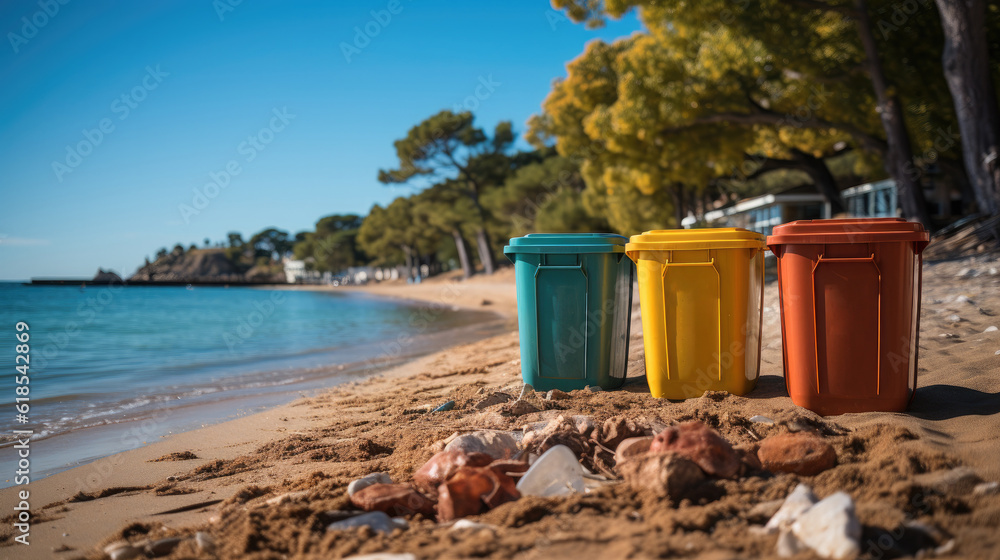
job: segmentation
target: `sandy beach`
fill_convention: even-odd
[[[573,391],[567,400],[545,400],[542,393],[525,394],[526,410],[512,411],[510,405],[481,403],[497,391],[516,398],[522,390],[512,269],[462,282],[451,274],[416,285],[390,283],[355,289],[378,295],[423,301],[427,320],[441,305],[493,311],[507,318],[507,333],[419,358],[369,378],[254,415],[181,434],[30,483],[31,546],[14,543],[13,516],[5,514],[0,555],[9,558],[104,558],[103,546],[122,539],[133,543],[183,537],[168,558],[334,558],[381,552],[409,552],[420,558],[640,558],[674,556],[714,558],[775,556],[775,535],[759,535],[750,528],[768,521],[767,504],[784,498],[800,481],[807,481],[820,498],[842,489],[851,495],[864,528],[863,544],[914,520],[935,528],[939,558],[1000,558],[1000,494],[960,492],[933,478],[964,464],[985,482],[1000,480],[1000,330],[1000,322],[1000,261],[994,255],[924,265],[918,391],[908,413],[865,413],[823,418],[793,405],[784,390],[777,282],[765,285],[761,380],[756,390],[744,397],[714,394],[682,402],[652,399],[644,380],[642,336],[637,297],[633,308],[628,382],[621,391]],[[381,535],[366,530],[326,531],[327,525],[352,506],[345,489],[352,480],[380,470],[404,483],[437,449],[434,444],[458,432],[477,430],[519,430],[528,424],[584,414],[600,425],[617,415],[659,428],[695,418],[707,423],[733,444],[751,448],[767,437],[804,424],[824,435],[837,451],[837,466],[810,478],[793,474],[757,475],[714,482],[712,494],[674,502],[624,483],[608,483],[585,494],[556,498],[526,497],[471,518],[492,527],[457,531],[429,519],[410,518],[408,528]],[[14,504],[17,487],[0,490],[2,503]],[[774,424],[749,424],[755,414],[774,419]],[[456,401],[451,411],[428,412],[447,401]]]

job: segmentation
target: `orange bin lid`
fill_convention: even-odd
[[[791,244],[841,244],[887,242],[914,242],[918,244],[918,252],[923,250],[929,240],[929,234],[920,223],[907,221],[901,218],[860,218],[858,219],[838,219],[804,220],[796,221],[774,227],[772,235],[768,236],[766,244],[770,247]]]

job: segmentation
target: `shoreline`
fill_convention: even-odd
[[[221,393],[213,393],[206,399],[174,406],[169,403],[143,411],[134,417],[90,425],[33,438],[31,442],[43,459],[37,459],[32,463],[33,479],[43,480],[63,472],[86,467],[95,461],[138,449],[181,434],[228,422],[251,415],[264,413],[272,409],[323,393],[341,385],[363,381],[423,356],[443,351],[452,346],[482,340],[509,328],[509,314],[492,309],[456,304],[447,309],[493,315],[496,319],[475,321],[467,325],[408,336],[402,345],[391,338],[376,344],[363,360],[346,363],[331,362],[323,366],[298,369],[286,373],[302,378],[291,383],[268,385],[262,393],[251,387],[234,389]],[[393,299],[413,308],[414,317],[418,315],[432,322],[438,303],[425,298],[399,297],[390,294],[376,293],[360,287],[348,291],[381,299]],[[16,439],[0,442],[0,472],[13,473],[16,469],[16,457],[11,448],[17,443]],[[14,476],[6,475],[0,478],[0,493],[14,485]],[[60,450],[64,443],[77,450],[85,443],[87,456]],[[276,286],[240,286],[272,290]]]
[[[773,537],[752,536],[747,528],[757,521],[749,512],[756,502],[783,498],[796,482],[792,474],[725,486],[731,494],[718,503],[666,506],[618,484],[581,497],[554,500],[522,499],[474,519],[495,526],[492,539],[457,539],[436,522],[411,520],[411,529],[391,536],[343,533],[335,537],[303,530],[303,512],[351,509],[344,491],[350,480],[380,470],[403,482],[433,453],[431,445],[457,431],[480,429],[512,430],[561,415],[588,414],[599,424],[617,414],[667,424],[694,417],[713,422],[734,444],[753,445],[744,421],[754,415],[770,416],[777,424],[753,428],[765,436],[803,419],[836,429],[832,440],[845,463],[808,481],[820,497],[844,489],[857,499],[859,516],[866,526],[912,513],[894,509],[919,475],[965,463],[987,481],[1000,479],[1000,465],[994,460],[1000,445],[1000,382],[995,376],[1000,335],[986,328],[1000,321],[1000,277],[954,278],[967,263],[925,266],[920,345],[920,386],[908,413],[865,413],[822,418],[792,405],[784,390],[776,285],[765,286],[761,378],[756,390],[745,396],[706,397],[679,402],[651,399],[643,379],[642,334],[635,300],[629,360],[629,381],[622,390],[593,393],[576,390],[567,401],[546,402],[537,393],[526,397],[539,411],[517,417],[501,414],[500,405],[478,408],[483,396],[497,390],[516,397],[521,387],[518,336],[513,323],[501,334],[420,357],[369,378],[336,386],[319,394],[249,416],[184,433],[32,483],[33,538],[41,547],[32,546],[25,558],[101,558],[95,546],[126,537],[123,526],[143,527],[149,538],[188,536],[203,530],[219,540],[223,558],[243,557],[252,549],[290,557],[325,558],[388,551],[417,553],[418,557],[450,556],[577,558],[595,554],[647,556],[663,550],[740,550],[742,556],[773,556]],[[999,544],[995,533],[982,528],[1000,508],[1000,496],[988,496],[968,501],[969,515],[938,508],[915,516],[956,536],[965,557]],[[452,305],[513,313],[513,278],[472,278]],[[423,301],[440,293],[442,281],[378,286],[379,292]],[[671,527],[712,516],[720,506],[733,521],[671,535]],[[162,454],[192,452],[198,459],[148,463]],[[609,528],[609,538],[596,541],[590,537],[595,522]],[[425,411],[451,399],[457,402],[453,411],[430,414]],[[67,501],[89,477],[94,481],[80,501]],[[280,503],[289,492],[308,495],[300,503]],[[177,557],[197,556],[196,548],[178,548]],[[717,532],[709,536],[697,532],[714,526]],[[67,547],[66,555],[52,553],[56,547]],[[962,321],[949,321],[953,313],[961,313]],[[11,489],[0,491],[5,504]],[[565,537],[548,540],[554,530]],[[958,293],[977,303],[955,299]]]
[[[332,393],[351,390],[382,379],[398,379],[414,376],[453,348],[475,344],[509,335],[515,310],[501,306],[486,309],[466,290],[460,290],[461,297],[451,305],[466,311],[491,312],[498,317],[492,323],[508,334],[491,334],[471,342],[446,341],[444,345],[424,351],[417,350],[369,375],[314,389],[312,395],[301,395],[283,403],[199,427],[166,435],[135,448],[110,454],[38,479],[33,474],[29,485],[0,488],[0,504],[16,503],[17,491],[30,489],[32,512],[32,546],[18,551],[21,558],[51,558],[55,550],[83,552],[104,538],[108,532],[136,518],[156,519],[159,512],[190,504],[190,497],[183,493],[158,497],[155,508],[150,508],[140,489],[152,489],[192,465],[231,460],[240,455],[315,426],[316,416],[309,403]],[[399,288],[411,287],[403,283],[371,291],[372,286],[352,287],[349,291],[408,302],[415,306],[439,305],[440,284],[447,280],[443,278],[424,284],[437,287],[433,293],[415,294],[399,293]],[[117,502],[111,510],[99,506],[99,514],[92,515],[86,510],[97,501],[73,502],[74,496],[110,493]],[[205,519],[203,509],[169,515],[169,525],[180,525]],[[191,450],[198,459],[179,462],[154,460],[178,449]],[[220,486],[207,492],[212,498],[209,502],[230,498],[240,490],[234,486]],[[44,453],[45,443],[57,438],[47,438],[31,443],[34,453]],[[68,503],[73,503],[79,510],[63,518]],[[289,287],[283,289],[318,288],[322,291],[343,289],[330,287]],[[11,526],[0,527],[0,536],[5,536]],[[122,425],[113,425],[99,428],[122,429]],[[0,549],[14,544],[0,541]]]

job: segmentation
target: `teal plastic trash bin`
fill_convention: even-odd
[[[510,240],[503,252],[515,265],[522,376],[524,381],[540,391],[555,389],[569,391],[596,385],[606,389],[619,388],[626,376],[634,265],[624,252],[628,238],[611,234],[583,234],[531,234]]]

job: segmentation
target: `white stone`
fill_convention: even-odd
[[[585,489],[581,466],[572,452],[568,447],[561,445],[556,445],[544,453],[532,465],[516,485],[517,490],[523,495],[529,495],[545,497],[564,495],[574,493],[584,493]]]
[[[467,453],[479,452],[484,453],[496,459],[510,459],[519,452],[517,439],[509,433],[500,431],[487,431],[483,430],[460,435],[445,446],[445,451],[458,450]]]
[[[393,482],[389,475],[383,472],[375,472],[353,481],[349,484],[347,490],[349,497],[351,497],[357,492],[375,484],[392,484]]]
[[[370,527],[374,532],[391,533],[397,526],[393,521],[386,513],[379,511],[373,511],[332,523],[326,527],[328,531],[349,530],[365,526]]]
[[[113,560],[131,560],[142,556],[142,549],[133,546],[129,543],[124,541],[119,541],[109,544],[104,548],[104,552]]]
[[[781,557],[793,557],[806,549],[804,545],[797,539],[790,529],[784,528],[779,534],[776,544],[776,552]]]
[[[1000,329],[996,326],[988,326],[983,332],[985,333],[996,332]]]
[[[107,554],[111,560],[131,560],[143,556],[143,553],[141,549],[129,545],[125,545],[114,549]]]
[[[522,388],[518,400],[522,400],[527,396],[532,394],[535,392],[532,385],[526,383]]]
[[[484,530],[495,531],[496,526],[489,524],[475,522],[468,519],[460,519],[455,521],[450,529],[451,531],[466,530]]]
[[[751,422],[764,424],[769,425],[774,425],[774,420],[768,417],[760,415],[755,415],[749,419]]]
[[[1000,493],[1000,484],[996,480],[991,482],[986,482],[978,484],[974,487],[973,492],[974,495],[979,496],[994,495]]]
[[[774,533],[791,525],[799,515],[817,503],[818,500],[808,485],[799,483],[796,487],[786,498],[781,506],[764,527],[765,532]]]
[[[800,515],[791,526],[791,531],[799,541],[824,558],[838,559],[853,558],[860,554],[861,547],[860,543],[862,528],[856,515],[853,501],[847,493],[839,491],[825,498]]]
[[[956,314],[952,314],[947,317],[947,318],[950,322],[957,323],[962,321],[961,317],[960,316]]]
[[[974,303],[971,299],[964,295],[958,295],[955,299],[956,304],[957,303],[965,303],[972,304]]]
[[[207,553],[212,553],[215,549],[216,543],[213,537],[208,533],[199,531],[195,535],[195,539],[198,549]]]
[[[954,551],[956,547],[956,543],[955,539],[950,539],[949,541],[939,547],[935,548],[934,552],[935,556],[946,556],[950,554]]]

